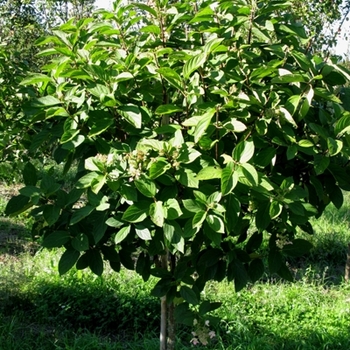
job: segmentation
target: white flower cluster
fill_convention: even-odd
[[[209,320],[205,321],[204,325],[200,325],[197,320],[195,318],[193,323],[195,327],[195,331],[192,332],[193,337],[190,342],[194,345],[198,345],[201,344],[205,346],[208,345],[209,340],[214,338],[216,335],[214,331],[210,331],[209,326]]]

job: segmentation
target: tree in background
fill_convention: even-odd
[[[74,17],[79,20],[80,19],[91,16],[94,6],[95,0],[36,0],[36,5],[39,10],[43,13],[45,19],[44,22],[45,26],[48,31],[56,26],[68,21],[70,17]]]
[[[304,50],[309,41],[305,29],[290,16],[291,3],[282,1],[233,1],[203,2],[157,0],[152,7],[142,3],[123,5],[121,1],[114,2],[114,12],[99,10],[94,19],[86,18],[64,24],[50,36],[36,41],[45,48],[39,56],[51,57],[41,72],[28,75],[20,85],[35,88],[37,96],[22,107],[27,126],[32,132],[27,144],[28,155],[40,159],[43,155],[63,165],[66,173],[77,163],[77,171],[73,189],[64,187],[64,179],[53,178],[52,173],[40,174],[31,162],[27,162],[23,174],[25,186],[7,203],[6,214],[14,215],[29,209],[35,221],[32,232],[46,248],[65,247],[58,268],[61,275],[74,267],[78,269],[90,268],[96,275],[101,275],[107,262],[116,273],[123,267],[138,272],[146,282],[151,275],[159,279],[152,293],[161,299],[162,318],[160,348],[172,350],[175,345],[175,321],[195,328],[193,342],[207,343],[214,334],[209,328],[216,320],[207,315],[221,304],[203,299],[201,293],[209,280],[233,282],[236,291],[261,278],[265,268],[292,282],[293,278],[286,264],[286,256],[299,256],[309,251],[311,244],[296,236],[299,230],[312,234],[309,218],[320,216],[329,202],[340,208],[343,202],[342,190],[350,190],[349,145],[350,113],[344,110],[338,95],[339,87],[350,79],[348,71],[331,60]],[[268,250],[261,250],[262,242],[267,242]]]
[[[335,45],[343,27],[344,22],[348,17],[350,9],[350,2],[342,0],[326,0],[322,1],[318,0],[306,1],[295,0],[291,1],[292,7],[291,15],[294,21],[299,21],[302,25],[306,26],[308,37],[311,39],[308,45],[308,50],[317,51],[324,51],[328,54]]]
[[[35,5],[35,0],[29,0],[25,1],[21,0],[0,0],[0,43],[6,46],[7,55],[17,63],[27,65],[29,70],[36,70],[42,64],[35,59],[35,55],[38,51],[34,43],[40,37],[44,34],[42,24],[41,17]]]

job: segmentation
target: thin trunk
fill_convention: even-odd
[[[167,309],[167,303],[166,296],[161,297],[161,314],[160,335],[160,350],[167,350],[167,316],[168,318]],[[161,256],[161,267],[164,269],[168,270],[168,252],[167,250],[165,254]]]
[[[161,316],[160,335],[160,350],[167,350],[167,307],[166,296],[163,296],[161,299]]]
[[[168,326],[167,345],[167,350],[175,350],[175,321],[174,314],[175,306],[173,302],[171,302],[168,306],[168,316],[167,314],[168,322]]]
[[[345,268],[345,281],[348,282],[349,282],[350,278],[350,243],[348,246],[347,258]]]
[[[167,337],[167,350],[175,350],[175,337],[176,333],[175,322],[175,314],[174,316],[175,306],[173,302],[169,303],[168,304],[168,310],[167,321],[168,325],[167,332],[168,332]],[[169,254],[170,270],[172,274],[173,276],[176,265],[176,256],[173,254]]]

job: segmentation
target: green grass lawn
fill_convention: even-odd
[[[60,252],[56,250],[42,250],[31,241],[28,229],[31,223],[24,213],[17,219],[6,219],[2,212],[13,187],[2,187],[3,196],[0,200],[0,350],[38,350],[65,349],[70,350],[159,349],[158,332],[160,306],[158,299],[148,296],[156,280],[152,279],[146,283],[131,271],[123,270],[119,275],[108,271],[101,277],[96,277],[88,271],[71,271],[63,277],[58,277],[57,266]],[[249,349],[253,350],[310,349],[350,350],[350,285],[343,281],[347,245],[350,241],[349,219],[350,213],[350,196],[346,195],[345,207],[338,211],[332,205],[321,218],[313,222],[316,233],[310,239],[314,245],[312,252],[305,257],[288,261],[296,279],[295,283],[284,282],[275,276],[266,275],[257,283],[238,293],[234,292],[233,285],[225,282],[208,284],[202,298],[222,302],[222,306],[214,314],[222,320],[216,325],[210,325],[217,335],[206,348],[198,344],[197,348],[224,350]],[[195,348],[190,342],[192,329],[180,326],[177,346],[179,350]]]

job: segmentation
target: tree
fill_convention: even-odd
[[[269,271],[291,281],[293,277],[286,265],[286,256],[299,256],[309,251],[311,244],[296,236],[298,229],[312,234],[309,217],[319,216],[331,201],[339,208],[343,201],[342,190],[349,190],[349,138],[350,114],[342,108],[337,86],[347,83],[350,73],[330,60],[303,51],[309,39],[301,25],[290,21],[288,2],[278,1],[220,1],[214,4],[210,2],[170,2],[163,0],[151,7],[142,3],[123,5],[121,1],[115,2],[113,13],[101,9],[93,19],[71,20],[48,37],[38,41],[38,45],[49,45],[40,55],[52,55],[51,63],[45,66],[43,74],[30,74],[20,84],[37,88],[37,97],[24,109],[33,130],[38,131],[32,138],[29,150],[34,158],[44,151],[67,171],[76,163],[78,168],[74,189],[64,189],[61,181],[48,174],[40,175],[29,161],[23,172],[25,187],[7,205],[6,214],[14,215],[30,208],[36,222],[32,230],[46,248],[66,247],[59,263],[59,273],[64,274],[75,265],[77,269],[89,268],[98,275],[102,275],[105,259],[117,273],[122,266],[140,273],[145,281],[152,275],[160,278],[152,293],[162,301],[161,349],[174,349],[175,320],[200,330],[195,341],[207,342],[209,334],[204,335],[206,314],[221,305],[201,299],[201,293],[207,281],[232,281],[237,292],[250,281],[255,282],[263,275],[266,259]],[[268,253],[265,257],[260,249],[263,239],[268,239]],[[83,197],[84,205],[77,205]]]
[[[294,21],[298,21],[306,25],[307,33],[310,39],[308,46],[308,50],[317,51],[323,51],[327,54],[329,54],[330,50],[336,45],[337,39],[343,29],[343,25],[349,14],[350,10],[350,2],[341,0],[309,1],[307,2],[298,0],[296,1],[292,1],[292,11],[291,15]]]
[[[74,17],[78,20],[90,16],[94,8],[95,0],[71,0],[73,1],[65,0],[36,0],[36,6],[40,11],[43,15],[45,19],[44,22],[48,31],[56,26],[66,22],[72,17]]]
[[[13,61],[20,65],[25,64],[32,70],[36,70],[43,62],[36,62],[35,55],[37,52],[37,48],[34,44],[35,40],[42,36],[44,33],[42,28],[40,15],[36,9],[34,0],[29,0],[25,1],[21,0],[0,0],[0,44],[6,44],[6,50]]]

